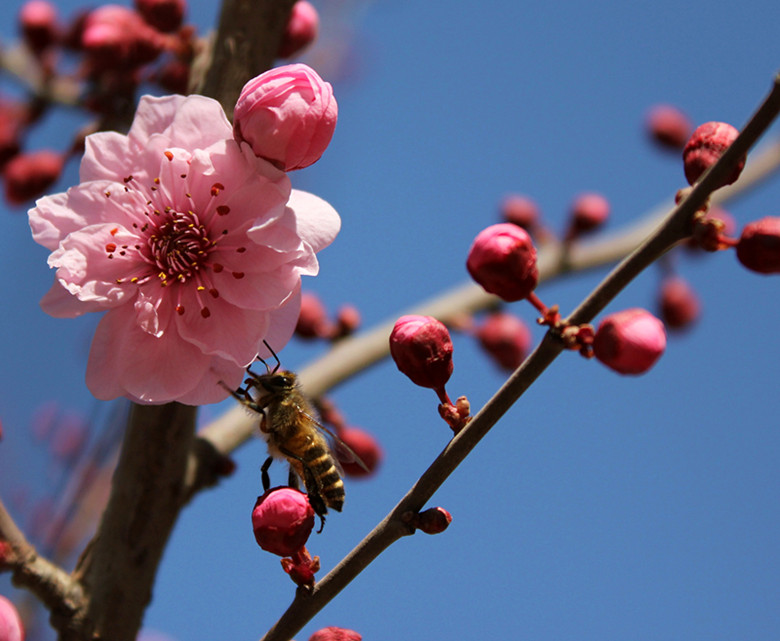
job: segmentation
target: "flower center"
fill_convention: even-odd
[[[172,210],[167,212],[168,218],[151,233],[148,240],[151,257],[160,271],[158,275],[163,284],[168,284],[170,279],[175,279],[181,282],[185,282],[193,277],[201,268],[213,244],[204,225],[200,222],[197,215],[193,212],[180,213]]]

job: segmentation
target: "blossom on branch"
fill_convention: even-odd
[[[95,332],[87,368],[87,385],[100,400],[125,396],[137,402],[202,404],[222,400],[228,393],[218,382],[234,388],[256,355],[268,355],[264,340],[277,351],[291,338],[300,304],[300,276],[318,273],[317,252],[331,243],[341,224],[335,209],[316,196],[291,189],[288,177],[268,162],[255,156],[248,145],[233,140],[232,128],[218,102],[201,96],[143,97],[128,135],[105,131],[88,137],[80,171],[81,183],[65,192],[40,199],[28,214],[35,241],[52,251],[48,264],[57,271],[54,285],[40,303],[46,312],[57,317],[73,317],[92,311],[106,311]]]

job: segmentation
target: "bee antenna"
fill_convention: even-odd
[[[263,342],[266,347],[270,352],[274,359],[275,359],[276,363],[272,370],[268,366],[266,362],[262,359],[258,357],[258,360],[260,360],[272,374],[277,372],[281,365],[280,359],[278,357],[276,353],[266,340],[264,338]]]

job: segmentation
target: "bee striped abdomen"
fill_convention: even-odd
[[[323,443],[313,443],[307,451],[304,458],[305,462],[319,486],[319,492],[327,506],[337,511],[341,511],[344,503],[345,495],[344,485],[331,453]],[[306,488],[312,490],[317,488]]]

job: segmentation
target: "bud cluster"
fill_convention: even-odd
[[[360,327],[361,317],[359,310],[353,305],[344,305],[339,308],[335,320],[330,319],[324,304],[318,296],[311,292],[303,292],[301,296],[301,308],[294,334],[303,339],[321,339],[333,341],[346,337],[355,332]]]

